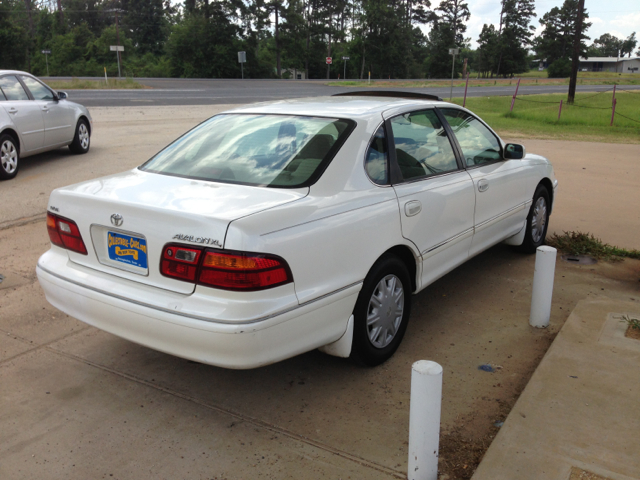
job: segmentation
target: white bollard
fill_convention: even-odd
[[[545,328],[549,325],[554,279],[555,267],[557,252],[555,248],[547,246],[542,246],[537,248],[532,293],[532,299],[530,315],[530,325],[539,328]]]
[[[408,480],[437,480],[438,470],[438,457],[442,391],[443,369],[438,363],[421,359],[412,365],[410,409],[409,444],[408,473]]]

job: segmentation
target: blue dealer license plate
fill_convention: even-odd
[[[146,269],[148,269],[147,248],[145,239],[124,234],[109,231],[107,232],[108,248],[108,253],[109,259],[126,264]]]

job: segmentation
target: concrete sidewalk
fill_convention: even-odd
[[[529,479],[567,480],[577,478],[624,480],[640,479],[640,456],[638,452],[640,425],[640,341],[625,337],[626,324],[620,321],[620,314],[631,314],[637,318],[640,313],[640,301],[623,302],[603,296],[591,296],[577,304],[515,405],[473,476],[473,480]]]

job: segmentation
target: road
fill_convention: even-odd
[[[311,96],[330,95],[353,90],[349,88],[327,86],[324,81],[264,80],[200,79],[142,79],[136,79],[144,85],[152,88],[133,90],[70,90],[70,99],[89,107],[108,106],[151,106],[241,104],[273,100]],[[469,87],[467,95],[471,97],[486,96],[512,96],[516,86],[496,86],[494,87]],[[567,93],[568,86],[521,86],[518,93],[524,95],[551,93]],[[371,90],[384,90],[407,91],[434,94],[446,99],[450,92],[450,87],[426,88],[371,88]],[[612,89],[608,84],[594,86],[577,86],[577,92],[595,92]],[[453,97],[463,97],[464,87],[454,87]],[[625,86],[624,89],[640,89],[640,86]]]

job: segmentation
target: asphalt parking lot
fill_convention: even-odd
[[[131,168],[141,163],[180,133],[225,107],[215,106],[175,110],[164,107],[94,109],[93,150],[86,156],[71,156],[64,150],[26,159],[16,180],[0,183],[0,274],[5,276],[0,292],[0,479],[46,478],[230,478],[406,478],[410,368],[415,360],[432,359],[445,367],[440,469],[452,478],[469,478],[476,459],[499,430],[493,424],[503,420],[549,345],[578,301],[600,293],[615,299],[637,298],[640,262],[604,263],[586,267],[558,262],[551,328],[538,332],[527,326],[534,259],[500,245],[477,257],[417,295],[407,335],[398,353],[383,366],[369,370],[315,351],[280,363],[250,371],[233,371],[193,363],[141,347],[95,329],[57,311],[46,302],[35,277],[35,262],[49,246],[43,215],[52,188]],[[631,180],[639,175],[640,146],[524,140],[527,149],[553,159],[561,188],[550,226],[555,231],[579,229],[596,233],[606,241],[630,248],[640,248],[638,193]],[[485,362],[502,367],[492,374],[477,370]]]

